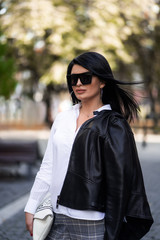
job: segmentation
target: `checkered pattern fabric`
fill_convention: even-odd
[[[64,215],[59,214],[55,214],[55,220],[50,232],[45,240],[103,240],[104,236],[105,227],[104,224],[104,220],[99,220],[95,221],[89,220],[84,220],[74,219]]]

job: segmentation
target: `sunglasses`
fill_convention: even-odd
[[[75,74],[68,74],[67,76],[67,80],[70,82],[72,86],[76,86],[76,85],[78,81],[79,78],[81,82],[83,85],[91,84],[92,80],[92,73],[90,72],[83,72],[85,73]]]

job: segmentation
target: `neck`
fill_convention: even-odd
[[[94,111],[103,106],[103,104],[101,100],[99,102],[95,101],[97,102],[81,102],[81,112],[86,115],[88,115],[88,117],[93,115],[93,111]]]

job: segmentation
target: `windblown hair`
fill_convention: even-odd
[[[105,83],[105,87],[103,89],[102,100],[103,104],[110,104],[112,109],[112,110],[116,111],[121,114],[129,121],[133,120],[137,116],[139,111],[139,107],[138,104],[134,98],[133,93],[132,93],[121,88],[119,85],[131,85],[136,83],[124,82],[115,79],[109,64],[105,57],[98,53],[94,52],[85,52],[72,60],[68,66],[67,73],[67,75],[70,74],[72,69],[73,65],[77,64],[85,68],[90,71],[94,75],[98,77],[100,81],[104,82]],[[72,98],[73,104],[80,102],[76,97],[74,93],[70,82],[67,79],[68,88]]]

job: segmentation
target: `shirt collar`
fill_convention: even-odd
[[[103,110],[112,110],[110,104],[105,104],[107,105],[104,105],[96,110],[97,111],[99,112]]]
[[[99,112],[103,110],[112,110],[110,104],[105,104],[107,105],[104,105],[96,110],[94,110]],[[79,110],[81,106],[81,103],[77,103],[79,104],[76,104],[72,106],[74,110]]]

